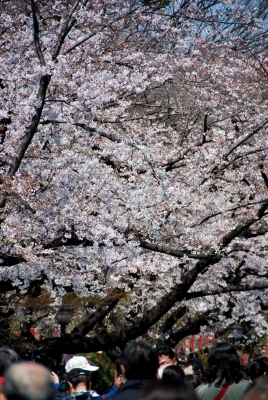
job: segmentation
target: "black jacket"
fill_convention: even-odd
[[[143,387],[150,383],[152,381],[146,380],[127,380],[120,388],[118,392],[115,396],[111,397],[110,400],[140,400]]]

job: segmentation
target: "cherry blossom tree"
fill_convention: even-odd
[[[268,292],[267,265],[268,255],[267,98],[267,57],[260,45],[266,39],[261,21],[243,26],[243,38],[239,31],[224,29],[224,40],[216,40],[220,31],[220,21],[207,18],[194,1],[187,8],[176,2],[154,8],[151,3],[98,0],[50,0],[3,2],[1,8],[0,54],[2,69],[0,78],[1,160],[1,285],[1,343],[41,346],[30,333],[30,328],[40,326],[46,334],[41,344],[59,351],[73,353],[85,351],[108,350],[146,334],[172,345],[185,336],[205,328],[219,330],[239,321],[262,337],[267,328],[265,313]],[[49,338],[56,317],[61,311],[68,312],[70,320],[64,336]],[[252,51],[252,38],[258,34],[257,52]],[[229,5],[238,17],[238,4],[233,2]],[[244,51],[249,36],[249,51]],[[245,12],[239,21],[246,21]],[[174,23],[174,14],[181,18]],[[173,6],[172,17],[167,11]]]

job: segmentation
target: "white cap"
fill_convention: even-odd
[[[77,368],[88,371],[93,371],[91,372],[98,370],[99,368],[98,366],[94,366],[90,364],[86,358],[82,356],[75,356],[72,358],[66,363],[65,368],[65,369],[67,373],[74,369],[78,369]]]

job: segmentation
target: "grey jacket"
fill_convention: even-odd
[[[222,398],[224,400],[243,400],[243,396],[245,391],[250,384],[250,382],[246,380],[241,380],[237,383],[233,383],[227,390]],[[220,387],[216,387],[214,382],[210,384],[203,384],[196,388],[196,392],[199,399],[202,400],[215,400],[215,399],[222,388],[222,386]]]

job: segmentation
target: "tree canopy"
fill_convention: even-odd
[[[173,345],[182,338],[209,325],[209,329],[221,330],[239,321],[260,336],[266,331],[268,236],[267,92],[266,9],[236,2],[150,2],[98,0],[32,0],[1,2],[0,54],[1,186],[0,210],[1,234],[0,258],[1,323],[0,342],[11,345],[17,325],[21,335],[15,339],[22,346],[40,346],[30,333],[30,327],[41,326],[46,334],[42,343],[60,351],[72,353],[111,349],[145,334]],[[59,310],[70,313],[71,320],[63,337],[48,337]]]

